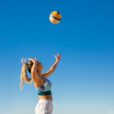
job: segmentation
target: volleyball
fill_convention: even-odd
[[[55,11],[51,12],[51,13],[49,17],[50,22],[53,24],[59,24],[61,21],[62,17],[60,13],[61,12]]]

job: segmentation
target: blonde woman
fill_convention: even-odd
[[[37,104],[35,110],[35,114],[52,114],[53,106],[53,100],[52,96],[51,89],[52,84],[51,83],[48,79],[48,78],[55,70],[58,64],[61,59],[61,56],[60,55],[56,55],[55,57],[55,61],[54,63],[46,73],[42,73],[43,68],[44,68],[42,64],[42,63],[35,59],[30,58],[28,64],[25,59],[24,61],[23,59],[22,63],[23,63],[22,67],[21,76],[21,80],[20,87],[23,88],[24,81],[26,83],[32,83],[33,81],[34,85],[34,86],[38,91],[39,102]],[[27,75],[27,69],[30,72],[31,76],[31,77],[30,79]]]

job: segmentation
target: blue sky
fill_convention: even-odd
[[[39,59],[45,67],[44,72],[53,64],[54,60],[54,55],[59,52],[62,56],[62,59],[58,67],[55,72],[50,79],[54,85],[52,89],[54,98],[54,110],[53,114],[95,114],[114,114],[114,48],[114,12],[114,2],[111,0],[86,0],[88,1],[82,0],[79,1],[73,0],[15,0],[17,1],[12,0],[0,0],[0,50],[1,54],[0,59],[1,59],[0,86],[1,93],[0,102],[0,113],[5,114],[34,114],[34,109],[37,102],[37,92],[32,85],[25,85],[24,89],[22,92],[19,87],[20,79],[20,75],[21,65],[20,61],[22,57],[35,57]],[[57,25],[54,25],[49,22],[49,16],[50,12],[55,10],[60,11],[63,17],[61,23]]]

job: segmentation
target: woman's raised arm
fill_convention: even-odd
[[[58,64],[61,59],[61,55],[56,55],[55,58],[56,59],[54,63],[47,72],[42,74],[42,77],[48,78],[55,70]]]
[[[37,82],[37,77],[38,79],[37,75],[38,77],[37,66],[37,60],[30,58],[29,60],[33,62],[33,67],[32,65],[31,72],[32,78],[34,82]]]

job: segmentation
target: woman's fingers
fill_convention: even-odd
[[[58,60],[62,59],[61,58],[61,56],[62,55],[59,54],[55,55],[55,59]]]
[[[34,58],[29,58],[29,61],[32,61],[34,63],[38,63],[38,60],[36,58],[32,59]]]
[[[36,61],[36,60],[32,58],[29,58],[28,60],[33,62],[34,64]]]
[[[59,55],[56,57],[60,60],[62,58],[61,55]]]

